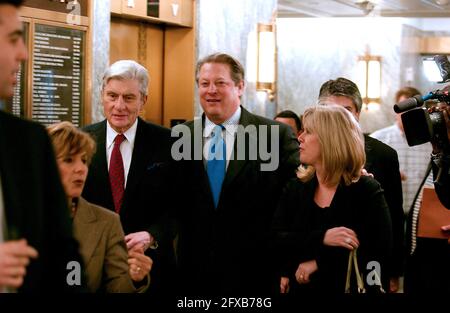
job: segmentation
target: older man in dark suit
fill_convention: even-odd
[[[144,67],[132,60],[120,60],[111,65],[104,74],[102,88],[102,99],[106,120],[86,127],[85,131],[89,132],[97,142],[97,151],[93,157],[83,194],[86,200],[119,213],[126,236],[128,251],[141,247],[148,248],[147,253],[154,261],[152,271],[152,286],[148,289],[161,291],[164,285],[170,284],[170,266],[174,266],[174,258],[171,240],[171,228],[167,220],[169,202],[167,194],[169,180],[171,139],[170,130],[147,122],[138,117],[147,100],[148,72]]]
[[[52,148],[44,128],[40,125],[19,119],[0,111],[0,291],[47,292],[79,291],[83,286],[81,257],[78,252],[78,246],[72,235],[68,207],[59,177]],[[10,98],[13,94],[16,77],[21,62],[27,58],[27,54],[22,37],[22,28],[18,14],[18,8],[22,1],[0,1],[0,99]]]
[[[299,163],[299,149],[297,140],[288,126],[250,113],[241,106],[241,97],[244,91],[244,71],[242,65],[230,55],[218,53],[206,57],[198,63],[196,76],[200,100],[204,113],[201,119],[177,126],[173,133],[182,135],[178,141],[186,143],[182,149],[174,145],[174,159],[180,159],[180,185],[177,191],[184,192],[183,204],[178,207],[177,215],[179,223],[178,259],[180,286],[183,293],[220,295],[231,294],[265,294],[278,290],[279,281],[275,275],[268,244],[271,221],[283,186],[289,178],[294,176]]]
[[[365,168],[369,173],[373,174],[375,179],[379,182],[384,191],[384,195],[390,211],[390,215],[392,223],[394,248],[393,255],[388,274],[390,279],[390,292],[396,292],[399,287],[399,277],[403,274],[404,260],[403,254],[404,236],[404,221],[402,203],[403,203],[401,182],[398,157],[397,152],[392,148],[378,140],[367,135],[364,135],[365,143],[366,161]],[[325,105],[330,104],[336,104],[342,106],[352,113],[354,117],[358,120],[362,107],[362,98],[356,84],[345,78],[339,77],[339,78],[325,82],[321,87],[319,95],[319,104]]]

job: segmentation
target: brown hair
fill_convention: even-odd
[[[216,63],[225,64],[229,66],[230,70],[230,75],[233,82],[237,85],[242,81],[244,81],[245,77],[244,69],[242,65],[238,60],[231,56],[227,54],[223,53],[216,53],[205,57],[198,61],[196,69],[196,81],[198,85],[199,75],[202,66],[207,63]]]
[[[65,121],[55,124],[46,127],[52,141],[55,152],[57,158],[61,156],[71,156],[75,155],[79,153],[85,153],[87,158],[87,164],[89,164],[96,149],[96,144],[89,134],[77,128],[70,122]]]
[[[326,98],[333,96],[341,96],[349,98],[355,106],[357,112],[361,112],[363,102],[361,95],[358,88],[356,84],[350,80],[342,77],[338,77],[337,79],[333,80],[328,80],[321,86],[318,99],[320,104],[326,102]]]
[[[413,87],[403,87],[396,92],[395,99],[395,101],[397,104],[400,98],[400,97],[405,96],[406,98],[410,98],[416,95],[421,95],[421,92],[417,89]]]

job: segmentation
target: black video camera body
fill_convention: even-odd
[[[450,151],[450,144],[448,139],[446,123],[442,112],[438,110],[434,110],[430,113],[427,109],[421,106],[428,100],[436,100],[439,102],[444,102],[450,105],[450,84],[442,89],[431,92],[427,95],[423,96],[417,95],[394,105],[394,112],[399,113],[405,112],[401,116],[405,135],[409,146],[414,146],[428,142],[432,142],[444,151]],[[439,68],[441,75],[443,79],[442,83],[450,81],[450,63],[445,55],[436,55],[434,60]]]

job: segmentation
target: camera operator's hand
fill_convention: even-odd
[[[443,231],[447,233],[450,233],[450,225],[444,225],[446,226],[442,226],[441,229]],[[448,244],[450,244],[450,237],[448,240]]]
[[[448,139],[450,142],[450,105],[446,103],[443,108],[443,114],[446,122],[447,132]]]
[[[450,105],[445,102],[441,102],[438,107],[434,107],[434,106],[428,109],[429,113],[431,113],[437,111],[442,111],[445,121],[447,130],[447,134],[449,142],[450,142]],[[434,154],[442,152],[442,148],[438,146],[437,146],[435,142],[431,141],[433,148],[433,152]]]

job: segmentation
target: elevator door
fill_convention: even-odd
[[[146,23],[114,17],[111,17],[110,47],[110,62],[112,63],[118,60],[125,59],[131,59],[136,61],[148,69],[150,79],[148,93],[149,95],[148,100],[141,115],[145,120],[161,125],[163,122],[163,85],[164,79],[163,75],[164,55],[164,30],[162,25]]]

